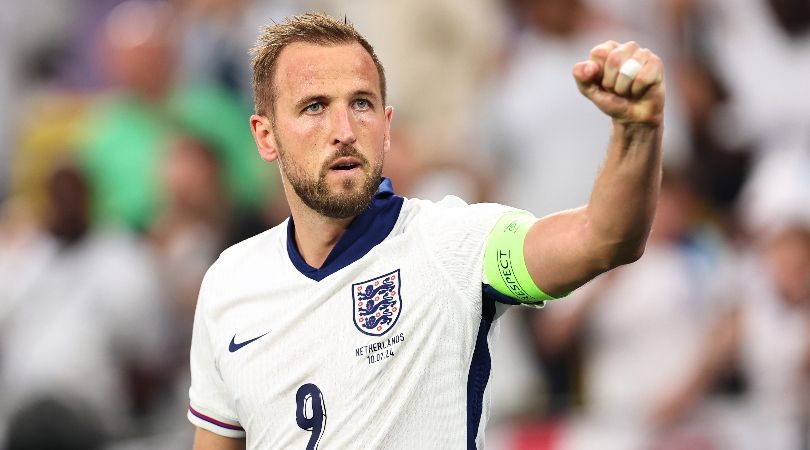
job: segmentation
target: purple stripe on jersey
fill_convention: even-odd
[[[197,411],[189,405],[189,411],[195,416],[201,419],[213,424],[227,429],[239,431],[245,431],[242,427],[238,425],[232,425],[215,419],[205,415]]]

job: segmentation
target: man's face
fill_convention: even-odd
[[[346,218],[356,216],[368,207],[378,186],[383,164],[383,154],[388,149],[391,108],[385,108],[380,91],[380,80],[375,64],[364,48],[358,44],[325,46],[303,43],[294,43],[285,48],[279,56],[275,77],[276,97],[271,119],[273,136],[283,176],[290,188],[310,208],[327,217]]]

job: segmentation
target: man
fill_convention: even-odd
[[[198,302],[193,333],[189,419],[198,427],[194,449],[347,448],[481,448],[488,411],[489,335],[493,321],[507,304],[537,304],[566,294],[603,271],[640,258],[650,228],[660,180],[660,143],[664,91],[661,60],[635,43],[606,42],[594,48],[588,60],[572,69],[580,91],[613,119],[613,135],[589,205],[538,220],[524,212],[493,204],[468,205],[453,196],[436,203],[395,196],[389,180],[379,177],[389,141],[392,108],[385,105],[385,73],[371,46],[349,25],[321,15],[306,14],[265,29],[256,46],[253,61],[256,114],[249,119],[259,152],[266,161],[278,161],[291,213],[289,220],[224,252],[205,277]]]
[[[160,374],[166,368],[166,338],[169,333],[166,302],[154,262],[144,244],[129,234],[93,227],[90,215],[92,188],[85,175],[70,160],[50,167],[47,175],[45,221],[14,248],[0,241],[0,346],[0,429],[7,430],[8,443],[0,435],[0,448],[101,448],[91,443],[127,435],[135,424],[131,414],[137,406],[150,406]],[[25,420],[35,416],[39,418],[35,425]],[[23,421],[25,426],[11,427]]]

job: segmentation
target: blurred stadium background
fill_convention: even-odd
[[[378,0],[8,0],[0,8],[0,449],[190,449],[193,429],[185,420],[190,332],[198,285],[205,270],[223,248],[282,221],[287,214],[275,167],[263,164],[255,151],[246,120],[251,110],[247,51],[262,24],[313,9],[348,18],[375,45],[388,73],[390,103],[395,106],[393,149],[385,166],[400,194],[437,199],[449,192],[471,201],[496,201],[543,214],[584,204],[607,143],[610,122],[578,94],[569,71],[603,39],[635,40],[663,56],[667,69],[666,177],[655,225],[646,255],[637,263],[598,278],[570,296],[537,312],[515,307],[504,316],[494,359],[489,449],[717,449],[785,450],[810,449],[810,94],[810,3],[806,0]]]

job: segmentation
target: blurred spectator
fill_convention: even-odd
[[[689,166],[690,176],[696,188],[709,203],[721,222],[729,233],[736,233],[733,222],[736,204],[743,185],[748,177],[752,160],[751,155],[752,147],[750,142],[743,142],[730,138],[722,132],[723,113],[731,100],[727,91],[718,78],[712,66],[702,59],[705,55],[683,55],[676,70],[677,75],[676,82],[680,86],[689,124],[691,145],[693,152]]]
[[[430,157],[424,155],[415,142],[416,136],[405,124],[399,124],[391,130],[392,149],[385,156],[384,176],[390,177],[398,195],[438,201],[448,195],[455,195],[469,202],[486,201],[489,197],[488,176],[483,173],[484,168],[478,166],[477,161],[466,158],[458,158],[447,155],[434,155]]]
[[[191,432],[182,413],[187,407],[187,398],[190,379],[188,360],[193,316],[199,289],[204,274],[225,247],[235,218],[224,186],[222,165],[217,152],[204,139],[190,134],[179,134],[168,139],[169,147],[162,156],[159,168],[161,200],[156,218],[147,235],[168,300],[165,310],[166,319],[171,321],[171,329],[165,338],[163,349],[166,364],[161,375],[167,382],[154,415],[150,418],[152,435],[137,436],[127,441],[117,443],[116,449],[177,448],[190,445]]]
[[[20,108],[21,115],[12,166],[10,171],[12,183],[11,195],[19,201],[26,203],[38,221],[44,220],[45,211],[49,208],[47,180],[58,161],[74,157],[71,145],[80,139],[82,123],[89,103],[88,98],[74,92],[58,90],[48,90],[29,96],[25,105]]]
[[[54,170],[48,182],[49,208],[45,227],[22,242],[24,248],[11,249],[14,260],[10,259],[6,247],[0,248],[0,342],[0,427],[8,425],[7,420],[19,414],[25,417],[40,399],[46,399],[43,408],[57,412],[62,407],[48,406],[52,400],[68,409],[76,408],[87,409],[88,431],[97,427],[108,437],[131,431],[134,414],[145,410],[153,398],[156,375],[164,367],[166,326],[163,295],[152,260],[143,245],[128,235],[94,229],[89,222],[89,190],[83,174],[67,164]]]
[[[248,49],[253,46],[260,27],[274,20],[278,21],[285,17],[308,11],[313,7],[313,0],[275,0],[270,2],[261,0],[176,0],[175,4],[179,10],[179,27],[182,31],[178,59],[178,78],[184,82],[193,84],[206,83],[215,83],[241,96],[242,100],[252,103],[251,78]]]
[[[699,44],[729,92],[732,100],[727,109],[723,132],[728,139],[753,142],[760,152],[783,150],[810,150],[810,90],[801,88],[810,72],[810,8],[805,0],[741,0],[733,2],[718,0],[702,0],[693,2],[697,19],[690,24],[701,40]]]
[[[92,91],[82,89],[97,88],[103,84],[103,78],[90,59],[96,46],[95,39],[84,39],[97,30],[98,24],[110,9],[123,0],[71,0],[54,4],[45,0],[33,0],[25,2],[14,2],[4,9],[2,20],[8,20],[7,27],[0,27],[0,33],[13,31],[0,45],[9,49],[12,60],[0,70],[9,70],[13,76],[13,98],[5,102],[15,114],[3,123],[13,125],[14,132],[10,139],[1,141],[0,157],[10,159],[11,165],[0,164],[3,172],[0,177],[10,177],[11,196],[30,204],[38,219],[42,218],[46,196],[46,181],[55,162],[62,158],[80,138],[80,129]]]
[[[804,449],[810,437],[808,397],[810,393],[810,228],[806,223],[786,223],[763,239],[759,248],[750,248],[739,261],[734,294],[738,300],[729,311],[718,320],[712,332],[705,335],[702,356],[692,373],[678,378],[670,397],[659,412],[659,420],[672,423],[681,420],[690,414],[698,400],[732,361],[739,362],[748,387],[744,401],[725,413],[731,420],[725,420],[729,448],[744,450],[767,449]]]
[[[245,101],[249,100],[250,84],[249,59],[246,50],[252,46],[244,38],[248,28],[243,26],[243,21],[247,15],[249,0],[232,0],[228,1],[208,0],[183,0],[178,1],[182,23],[181,50],[179,54],[179,75],[183,79],[195,82],[217,83],[230,90],[242,94]]]
[[[809,148],[778,151],[772,151],[762,157],[745,185],[738,205],[741,222],[748,232],[751,240],[755,240],[759,236],[773,232],[775,226],[779,227],[786,223],[810,223],[810,146]]]
[[[140,0],[132,0],[121,4],[110,13],[102,32],[107,66],[122,89],[97,105],[87,122],[82,161],[95,188],[94,214],[103,221],[118,221],[140,230],[148,228],[157,213],[158,187],[158,165],[166,145],[166,139],[177,129],[188,129],[214,143],[223,162],[225,183],[238,208],[254,208],[267,194],[264,181],[271,172],[262,165],[254,148],[247,124],[249,110],[227,91],[212,85],[177,85],[174,77],[177,59],[177,36],[171,24],[172,16],[168,5]]]
[[[45,27],[53,27],[53,22],[58,23],[58,27],[48,30],[43,39],[34,42],[36,46],[31,53],[28,71],[34,71],[39,73],[38,77],[26,80],[34,90],[54,87],[65,88],[77,92],[89,92],[106,87],[109,83],[109,79],[102,69],[102,65],[98,57],[98,31],[109,12],[125,0],[71,0],[60,2],[60,9],[54,10],[53,2],[45,0],[34,0],[34,3],[44,3],[32,14],[37,18],[44,14],[53,16]]]
[[[657,449],[673,436],[657,435],[655,426],[654,415],[673,390],[673,381],[682,379],[693,371],[701,352],[704,336],[720,306],[712,300],[714,276],[718,272],[722,248],[716,240],[696,225],[692,216],[695,202],[692,192],[683,178],[668,173],[664,181],[652,233],[644,255],[638,262],[595,279],[564,300],[550,303],[543,312],[534,316],[534,330],[538,349],[546,358],[570,351],[573,343],[580,340],[582,347],[582,415],[576,415],[560,438],[564,449]]]
[[[502,78],[498,80],[481,105],[483,137],[479,144],[495,167],[498,180],[494,189],[494,200],[530,211],[538,216],[583,205],[587,202],[595,175],[603,159],[609,131],[609,118],[583,98],[576,88],[571,73],[574,64],[587,58],[592,46],[609,39],[623,41],[634,39],[646,45],[639,32],[627,28],[591,8],[582,0],[522,0],[515,2],[515,13],[526,25],[516,38]],[[681,132],[676,113],[669,107],[666,112],[665,157],[670,164],[683,161]]]
[[[0,16],[0,105],[4,105],[0,110],[0,200],[8,193],[13,143],[16,136],[19,117],[18,105],[26,101],[26,95],[30,93],[32,85],[40,81],[37,72],[46,71],[55,63],[54,51],[64,39],[68,31],[70,20],[73,16],[69,2],[53,2],[46,0],[4,2]]]
[[[619,21],[644,36],[645,43],[643,45],[654,49],[668,66],[670,73],[674,73],[681,63],[680,58],[689,51],[689,42],[684,38],[685,28],[684,18],[696,9],[695,4],[704,0],[651,0],[643,2],[632,0],[583,0],[589,5],[600,13]],[[667,100],[672,99],[680,104],[680,100],[675,96],[669,95]]]
[[[45,398],[34,400],[18,410],[10,422],[6,450],[96,450],[101,449],[104,441],[104,435],[93,413],[61,399]]]
[[[480,90],[494,71],[501,43],[505,34],[505,20],[499,0],[441,0],[378,1],[374,0],[320,0],[318,5],[337,17],[347,17],[374,46],[385,68],[388,88],[388,103],[396,108],[392,128],[404,128],[415,144],[413,151],[428,165],[432,165],[435,160],[470,159],[469,147],[474,143],[475,109]]]
[[[217,153],[203,141],[190,136],[178,136],[171,140],[170,147],[162,160],[160,189],[163,199],[160,210],[149,234],[171,294],[173,302],[183,318],[189,318],[183,329],[190,332],[199,287],[205,272],[224,248],[229,231],[229,220],[233,218],[222,178],[222,168]],[[183,352],[187,351],[190,340],[183,345]]]

